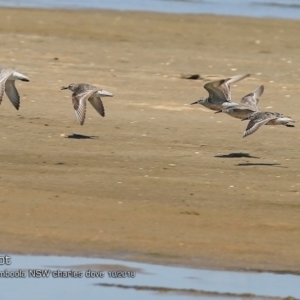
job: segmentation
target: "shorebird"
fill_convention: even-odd
[[[0,67],[0,104],[1,104],[4,93],[5,92],[8,97],[15,108],[18,110],[20,106],[20,97],[18,92],[15,86],[15,80],[18,80],[25,81],[29,82],[29,78],[22,74],[17,72],[13,69],[9,68]]]
[[[200,104],[212,110],[218,111],[222,109],[221,105],[226,102],[231,102],[231,98],[230,85],[243,79],[250,76],[250,74],[245,74],[241,75],[237,75],[229,78],[213,81],[205,84],[204,87],[208,92],[209,96],[205,98],[200,98],[198,101],[191,103],[191,105],[196,104]]]
[[[262,125],[284,125],[288,127],[294,127],[294,125],[287,123],[294,122],[296,121],[294,120],[289,117],[287,117],[282,114],[275,112],[255,112],[245,119],[243,120],[250,120],[245,131],[243,135],[243,137],[245,137],[253,133],[259,129]]]
[[[105,116],[105,112],[104,107],[102,101],[100,97],[111,97],[114,95],[106,90],[100,89],[90,84],[82,83],[72,83],[68,86],[63,86],[60,90],[68,89],[73,92],[72,97],[73,106],[74,108],[76,117],[80,124],[83,125],[85,120],[86,108],[86,100],[88,100],[97,112],[103,117]]]
[[[259,97],[263,94],[264,88],[263,84],[261,86],[252,92],[248,94],[241,99],[240,103],[230,102],[225,102],[221,105],[222,109],[214,113],[219,113],[221,112],[226,113],[231,116],[235,118],[241,119],[243,120],[248,118],[253,113],[258,111],[258,107]]]

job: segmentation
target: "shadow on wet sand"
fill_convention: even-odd
[[[260,157],[253,156],[248,153],[238,152],[239,153],[235,153],[223,154],[216,155],[213,157],[222,158],[253,158],[260,159]]]
[[[99,137],[95,136],[92,136],[80,134],[72,133],[74,134],[68,135],[64,138],[77,139],[94,139]]]
[[[285,166],[280,165],[282,164],[276,163],[253,163],[247,162],[245,163],[241,163],[234,165],[237,166],[265,166],[274,167],[285,168],[289,168]]]

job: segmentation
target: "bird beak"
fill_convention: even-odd
[[[191,105],[198,104],[200,102],[196,101],[190,104]]]
[[[60,88],[62,89],[60,90],[64,90],[69,88],[64,86]]]
[[[216,110],[215,114],[220,113],[223,111],[221,110],[217,111]]]

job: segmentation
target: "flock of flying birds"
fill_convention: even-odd
[[[250,74],[245,74],[243,75],[238,75],[228,78],[210,82],[204,85],[204,88],[208,91],[209,95],[207,98],[203,98],[190,104],[200,104],[206,107],[219,113],[221,112],[226,113],[231,116],[243,120],[250,120],[243,135],[245,137],[255,132],[263,125],[284,125],[288,127],[294,127],[291,123],[296,121],[283,115],[283,114],[275,112],[265,112],[259,111],[258,107],[259,97],[263,94],[264,86],[262,85],[252,92],[243,97],[239,103],[232,102],[231,98],[230,85],[243,79],[250,76]]]
[[[190,104],[200,104],[218,113],[222,112],[239,119],[244,120],[250,120],[243,135],[245,137],[255,132],[263,125],[284,125],[288,127],[295,127],[291,123],[296,121],[277,112],[261,112],[258,108],[259,97],[263,94],[264,86],[262,85],[252,92],[243,97],[239,103],[232,102],[231,98],[230,85],[243,79],[250,76],[250,74],[238,75],[228,78],[210,82],[204,85],[209,94],[208,98],[203,98]],[[86,104],[88,100],[96,111],[103,117],[105,116],[105,110],[102,102],[101,97],[112,97],[114,94],[86,83],[73,83],[68,86],[61,87],[61,90],[68,89],[72,91],[72,100],[76,118],[81,125],[84,124],[86,112]],[[17,111],[20,106],[20,97],[15,85],[15,80],[29,81],[28,77],[12,69],[0,67],[0,105],[5,92]]]
[[[83,126],[84,122],[86,113],[86,104],[88,100],[97,112],[103,117],[105,116],[105,110],[102,102],[101,97],[111,97],[114,95],[107,91],[98,88],[92,85],[84,83],[73,83],[68,86],[60,88],[61,90],[68,89],[73,92],[72,97],[73,106],[75,111],[75,115],[79,123]],[[29,78],[26,76],[10,68],[6,68],[0,67],[0,105],[5,91],[5,92],[12,103],[17,110],[19,109],[20,105],[20,97],[18,92],[15,86],[15,80],[25,81],[29,82]]]

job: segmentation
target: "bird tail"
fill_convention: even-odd
[[[29,82],[29,78],[26,76],[20,73],[15,71],[16,72],[13,72],[12,76],[17,80],[25,81]]]
[[[98,91],[98,94],[103,97],[113,97],[113,94],[112,93],[105,90],[102,90]]]

